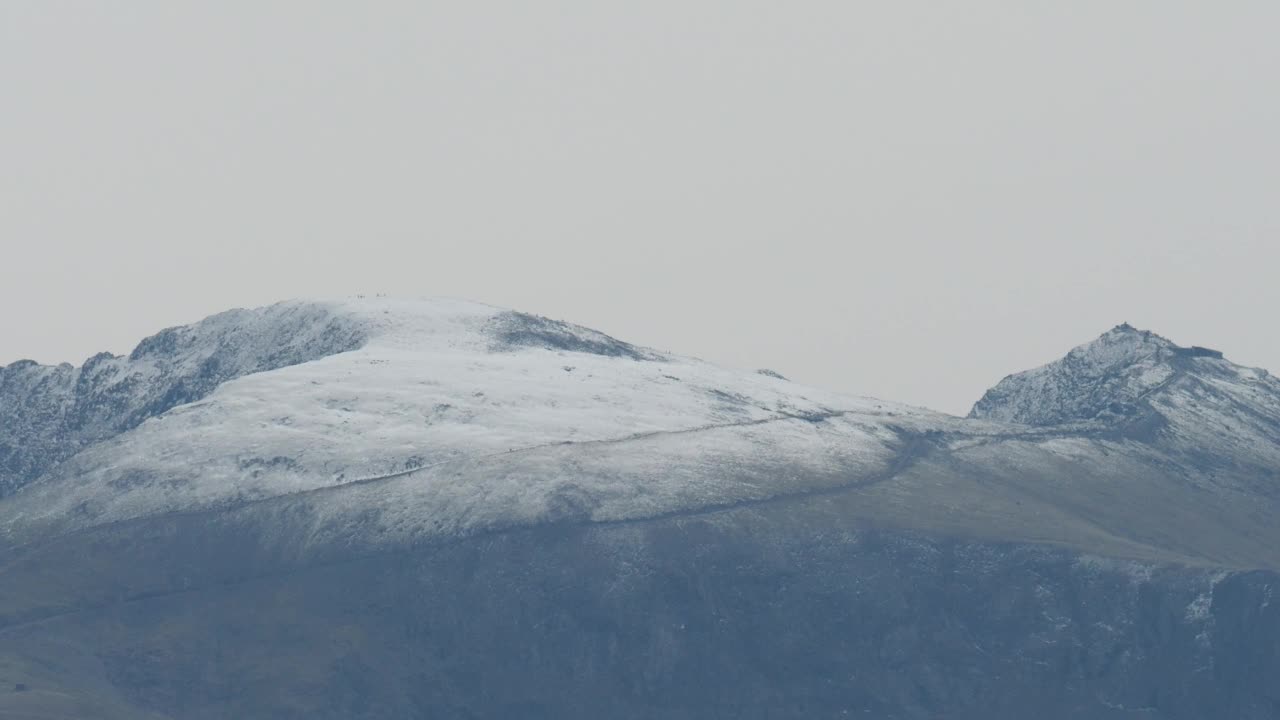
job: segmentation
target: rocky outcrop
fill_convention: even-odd
[[[225,382],[249,374],[286,367],[358,347],[363,341],[362,330],[317,304],[285,303],[257,310],[235,310],[216,315],[194,325],[167,329],[142,341],[127,357],[98,353],[78,368],[67,364],[48,366],[22,360],[0,369],[0,497],[15,491],[82,449],[126,431],[177,406],[199,400]]]

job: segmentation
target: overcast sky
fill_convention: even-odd
[[[624,339],[740,367],[769,367],[811,384],[963,412],[985,389],[1009,372],[1046,362],[1124,320],[1177,341],[1218,347],[1236,361],[1280,371],[1280,92],[1280,4],[1273,2],[753,2],[749,0],[654,2],[64,2],[8,0],[0,15],[0,360],[80,361],[98,350],[127,351],[144,335],[224,309],[298,296],[373,293],[461,296],[586,324]]]

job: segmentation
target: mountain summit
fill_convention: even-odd
[[[1276,477],[1280,463],[1280,381],[1265,370],[1240,366],[1225,359],[1222,352],[1198,346],[1182,347],[1158,335],[1123,323],[1091,342],[1072,349],[1064,358],[1038,368],[1006,377],[979,400],[968,417],[1044,427],[1075,424],[1101,432],[1141,440],[1175,454],[1199,457],[1210,465],[1250,465],[1267,477]]]
[[[1055,425],[1081,421],[1120,422],[1134,418],[1141,411],[1140,402],[1181,375],[1199,372],[1218,372],[1232,365],[1223,360],[1222,353],[1199,347],[1183,348],[1158,335],[1122,323],[1093,341],[1074,348],[1064,358],[1038,368],[1008,376],[983,396],[970,412],[969,417],[1036,425]]]

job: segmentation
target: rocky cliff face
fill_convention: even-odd
[[[224,382],[241,376],[294,365],[358,347],[363,340],[360,328],[345,324],[316,305],[287,303],[258,310],[235,310],[212,317],[194,325],[167,329],[141,342],[129,356],[95,355],[78,368],[70,365],[46,366],[23,360],[0,369],[0,490],[1,497],[32,481],[83,448],[126,431],[177,406],[203,398]]]
[[[1277,382],[1266,374],[1122,325],[1057,363],[1003,380],[966,419],[799,386],[771,373],[737,372],[627,344],[583,327],[468,303],[371,300],[289,304],[175,331],[119,364],[129,400],[76,432],[53,430],[79,381],[12,382],[31,373],[97,376],[84,369],[21,366],[7,375],[1,412],[16,421],[9,445],[32,458],[17,491],[0,500],[0,717],[213,718],[593,717],[1154,718],[1280,718],[1280,661]]]

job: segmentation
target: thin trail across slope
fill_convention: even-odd
[[[861,412],[856,410],[844,410],[802,415],[786,413],[764,418],[724,423],[714,423],[672,430],[645,431],[612,438],[579,441],[565,440],[534,444],[491,453],[451,458],[386,473],[368,476],[320,487],[292,491],[266,497],[229,502],[186,510],[178,510],[111,521],[10,546],[0,552],[13,553],[50,541],[79,535],[102,528],[115,527],[138,521],[196,516],[328,493],[355,486],[368,485],[408,476],[453,463],[476,462],[499,458],[511,458],[549,448],[595,446],[631,442],[653,437],[691,434],[726,428],[757,426],[792,420],[815,422]]]
[[[819,488],[660,513],[641,517],[610,520],[572,519],[553,522],[548,525],[591,526],[610,526],[633,525],[685,517],[706,516],[774,503],[790,502],[831,495],[864,488],[891,480],[901,474],[936,447],[940,433],[910,433],[883,470],[855,481]],[[382,555],[412,552],[422,546],[409,549],[376,550],[314,563],[304,566],[254,574],[230,580],[175,589],[139,593],[114,600],[17,620],[0,626],[0,635],[36,625],[99,610],[199,592],[215,585],[222,588],[240,586],[273,577],[293,575]],[[502,535],[527,529],[524,525],[512,524],[498,527],[484,528],[466,534],[437,539],[421,545],[439,547],[479,538]],[[646,432],[623,438],[585,442],[596,443],[613,443],[665,434],[692,432],[765,423],[798,418],[788,417],[756,420],[671,431]],[[190,516],[215,512],[208,510],[153,516],[88,528],[58,537],[86,533],[113,525],[165,517]],[[363,480],[367,482],[401,476],[427,468],[423,467]],[[830,418],[851,411],[829,413]],[[519,451],[491,454],[498,457]],[[553,443],[539,447],[567,444]],[[0,573],[12,566],[10,562]]]

